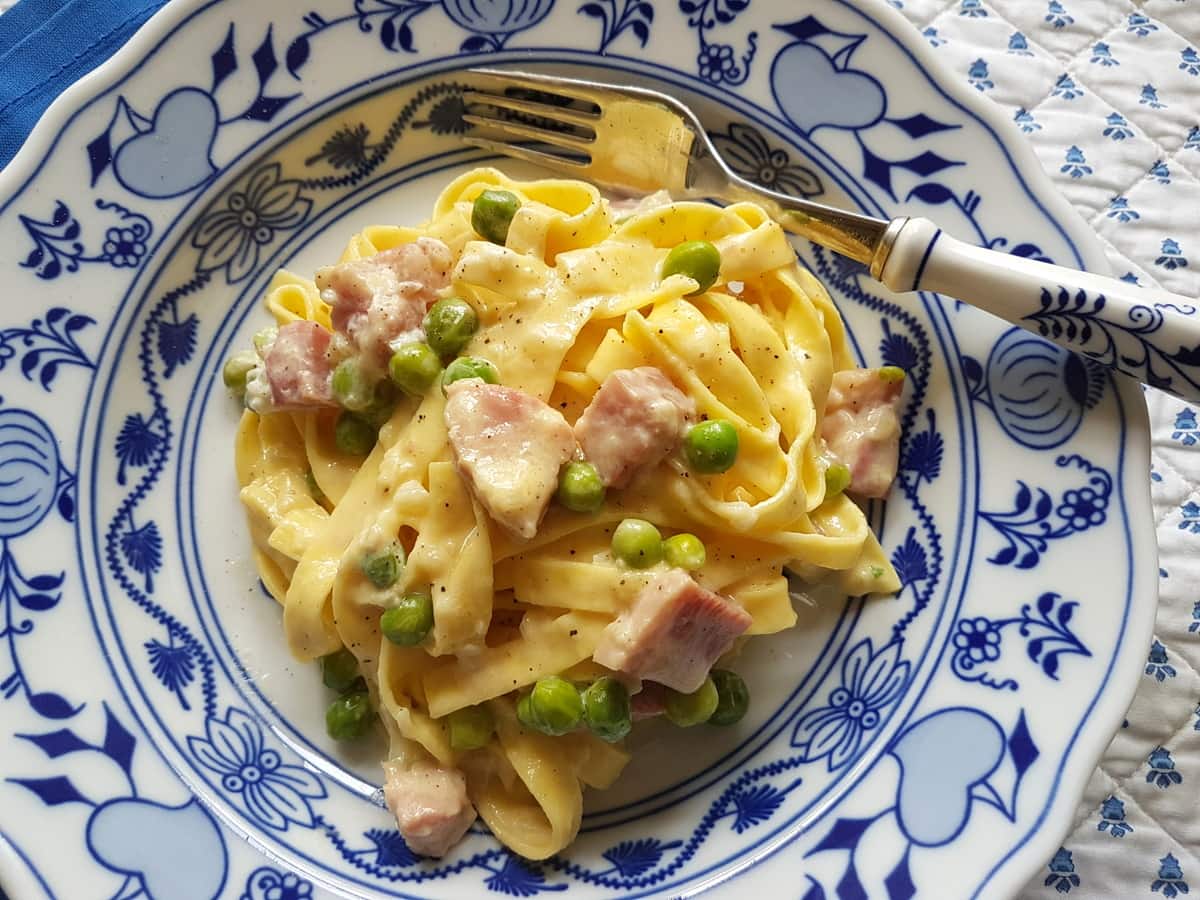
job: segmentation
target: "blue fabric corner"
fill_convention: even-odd
[[[164,4],[165,0],[22,0],[0,17],[0,167],[6,166],[19,149],[38,120],[55,98],[76,81],[108,59]]]

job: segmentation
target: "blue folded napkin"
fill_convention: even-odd
[[[113,55],[166,0],[19,0],[16,6],[0,16],[0,167],[5,166],[16,153],[41,115],[55,98],[72,84]]]

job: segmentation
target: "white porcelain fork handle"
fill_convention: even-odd
[[[1113,279],[966,244],[941,231],[934,223],[921,217],[893,222],[891,247],[879,271],[872,272],[884,285],[897,292],[925,290],[964,300],[1098,362],[1187,400],[1200,400],[1200,311],[1195,300]]]

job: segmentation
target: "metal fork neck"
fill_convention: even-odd
[[[798,235],[871,267],[881,269],[896,228],[890,228],[894,223],[789,196],[760,187],[723,170],[718,162],[709,157],[694,158],[689,170],[690,182],[687,189],[694,196],[715,197],[727,202],[749,201],[760,205],[788,231]]]
[[[756,187],[739,179],[728,183],[723,199],[752,201],[766,207],[769,214],[787,230],[866,265],[873,263],[888,231],[887,221],[788,196]]]

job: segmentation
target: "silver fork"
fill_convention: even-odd
[[[926,218],[903,216],[887,221],[764,189],[736,175],[723,160],[694,113],[677,99],[653,90],[509,70],[470,69],[476,88],[463,93],[470,112],[463,119],[480,130],[464,138],[468,143],[577,177],[614,191],[644,195],[664,188],[673,198],[757,202],[787,230],[866,265],[872,277],[898,293],[925,290],[956,297],[1153,386],[1191,400],[1200,400],[1200,314],[1190,298],[963,243],[948,235]]]

